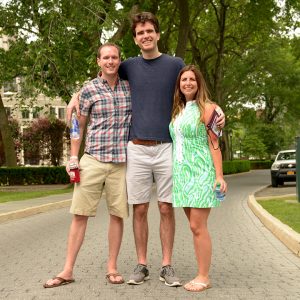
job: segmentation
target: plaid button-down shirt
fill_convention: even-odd
[[[128,82],[119,78],[113,91],[107,81],[103,79],[98,74],[97,78],[93,79],[83,87],[80,93],[80,111],[83,116],[89,116],[85,146],[85,151],[101,162],[107,162],[120,163],[126,161],[126,153],[131,117],[131,99],[130,90]]]

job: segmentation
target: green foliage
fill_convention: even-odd
[[[15,168],[0,168],[0,185],[21,185],[42,184],[65,184],[69,183],[69,176],[66,171],[64,167],[19,167]]]
[[[41,92],[51,97],[60,95],[67,103],[72,93],[87,79],[95,76],[98,70],[95,59],[96,50],[100,44],[109,40],[114,41],[121,46],[123,59],[141,54],[139,50],[134,44],[129,23],[130,14],[139,11],[151,11],[157,15],[161,25],[160,51],[173,55],[180,52],[186,63],[196,63],[203,72],[213,100],[220,104],[227,116],[226,124],[228,129],[239,130],[248,156],[270,156],[291,143],[294,135],[300,132],[299,120],[300,116],[299,86],[300,80],[300,54],[299,37],[287,37],[286,33],[299,25],[299,1],[289,1],[279,2],[274,0],[260,1],[237,0],[219,1],[200,1],[195,0],[157,1],[76,0],[74,3],[66,0],[48,0],[31,2],[18,0],[12,0],[5,6],[0,6],[0,32],[15,37],[7,52],[0,50],[0,84],[18,75],[24,79],[22,90],[24,97],[33,97]],[[262,113],[244,119],[245,111],[261,109]],[[224,136],[224,150],[228,156],[228,138]],[[258,149],[254,149],[251,143],[258,141]]]
[[[264,161],[250,161],[250,166],[251,170],[256,169],[270,169],[273,162],[274,161],[268,160]]]
[[[250,133],[246,135],[243,140],[243,155],[249,158],[249,157],[254,156],[252,157],[263,159],[266,154],[266,148],[263,142],[259,136],[257,134],[253,133]]]
[[[231,161],[223,161],[223,173],[224,175],[228,174],[232,174],[244,172],[250,171],[250,162],[247,160],[235,160]]]

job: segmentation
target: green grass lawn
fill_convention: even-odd
[[[73,191],[73,186],[69,186],[69,187],[63,189],[51,190],[32,191],[24,192],[25,191],[19,192],[0,192],[0,203],[2,203],[12,201],[18,201],[30,199],[35,198],[43,197],[51,195],[61,194],[65,193],[69,193]]]
[[[285,200],[297,200],[296,195],[295,197],[279,198],[267,200],[259,200],[258,203],[271,214],[285,224],[289,226],[294,230],[299,233],[300,233],[300,204],[299,202],[293,203],[289,203]]]

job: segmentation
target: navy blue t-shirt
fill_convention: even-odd
[[[119,71],[120,77],[129,81],[132,103],[132,121],[129,140],[137,138],[148,140],[154,140],[172,142],[169,132],[169,125],[171,118],[171,114],[176,80],[180,70],[184,67],[184,63],[182,59],[177,57],[173,57],[165,54],[153,59],[145,59],[141,56],[128,59],[121,63]]]

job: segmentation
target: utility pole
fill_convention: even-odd
[[[300,204],[300,136],[297,136],[296,139],[296,186],[298,201]]]

